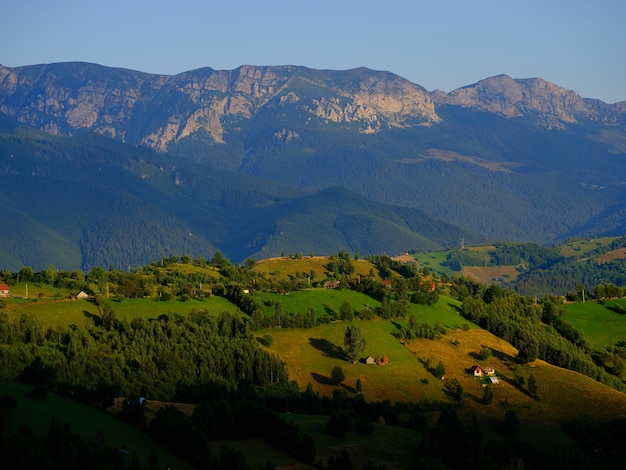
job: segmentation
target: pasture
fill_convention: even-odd
[[[148,298],[119,300],[113,299],[108,300],[118,320],[130,322],[134,318],[156,318],[162,314],[171,313],[186,314],[193,310],[206,310],[211,313],[216,314],[226,311],[233,313],[237,311],[237,307],[223,297],[213,296],[199,300],[191,299],[187,301],[175,300],[163,301]],[[82,327],[88,319],[100,318],[97,306],[90,299],[80,299],[78,300],[47,300],[13,303],[8,304],[9,317],[17,318],[23,314],[29,314],[34,316],[38,319],[47,327],[53,327],[73,324]]]
[[[520,273],[518,269],[514,266],[464,266],[462,272],[463,276],[471,278],[481,283],[488,285],[500,281],[505,280],[509,281],[516,280]]]
[[[331,395],[336,386],[330,382],[332,367],[340,366],[346,377],[340,386],[351,394],[355,393],[356,379],[360,379],[364,396],[367,401],[437,401],[457,403],[455,398],[446,390],[446,383],[457,379],[465,391],[465,404],[457,410],[459,415],[469,421],[472,416],[479,416],[486,432],[497,436],[506,410],[515,411],[522,425],[522,438],[535,439],[539,434],[544,442],[560,446],[572,442],[560,426],[580,415],[589,414],[596,422],[626,417],[626,395],[580,374],[553,366],[540,360],[521,366],[514,360],[517,352],[510,344],[481,329],[451,329],[438,340],[417,339],[403,344],[391,335],[398,326],[398,322],[376,319],[369,321],[356,321],[352,323],[360,327],[367,342],[363,357],[370,355],[378,359],[385,354],[390,360],[389,365],[370,365],[360,362],[353,364],[346,361],[343,355],[343,336],[348,322],[335,322],[308,330],[300,329],[281,329],[265,330],[260,334],[269,333],[274,337],[273,346],[266,348],[286,362],[290,376],[303,389],[310,383],[319,393]],[[494,402],[486,406],[482,401],[484,390],[482,384],[466,372],[473,365],[495,368],[501,382],[491,386],[495,396]],[[532,373],[537,380],[540,402],[531,397],[526,385],[520,387],[513,382],[516,371],[527,380]],[[432,370],[441,360],[445,367],[445,381],[434,376]],[[483,362],[478,355],[483,347],[491,348],[493,355]]]
[[[583,256],[590,252],[602,247],[608,247],[617,237],[603,237],[605,238],[586,239],[576,240],[560,246],[560,254],[566,258],[575,258]]]
[[[311,282],[318,282],[326,278],[326,274],[327,270],[326,266],[329,262],[331,258],[324,256],[303,256],[298,259],[294,259],[282,257],[265,259],[257,262],[253,267],[253,271],[278,280],[288,280],[296,276],[300,273],[307,275],[311,275]],[[350,260],[355,269],[354,275],[368,276],[373,271],[375,279],[378,272],[376,267],[370,262],[366,260],[361,259],[357,260]]]
[[[603,303],[593,301],[570,303],[562,306],[566,313],[566,319],[570,321],[576,329],[584,333],[584,337],[591,345],[594,349],[601,349],[612,344],[626,340],[626,314],[620,314],[610,309],[619,304],[626,310],[626,299],[620,299],[618,300],[608,300]]]

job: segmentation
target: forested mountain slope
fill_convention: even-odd
[[[171,214],[182,232],[172,237],[180,240],[188,232],[197,236],[182,249],[227,248],[234,259],[294,250],[311,251],[347,248],[376,252],[400,248],[387,240],[397,238],[402,250],[431,248],[392,223],[383,229],[385,236],[363,236],[363,227],[378,217],[371,214],[348,243],[345,234],[333,238],[344,246],[331,245],[322,239],[314,246],[281,239],[279,202],[338,186],[377,203],[420,210],[432,217],[490,239],[547,243],[573,236],[605,236],[626,234],[626,146],[626,103],[609,104],[584,97],[538,78],[516,80],[503,74],[451,92],[429,91],[394,74],[362,68],[342,71],[318,70],[292,66],[274,67],[243,66],[226,72],[205,68],[168,77],[77,62],[9,68],[0,66],[0,110],[14,124],[3,124],[7,136],[14,134],[16,122],[32,126],[53,135],[77,138],[88,132],[131,145],[101,158],[113,162],[116,154],[139,154],[130,181],[114,172],[102,173],[102,179],[116,178],[122,187],[143,200],[154,190],[157,172],[148,178],[140,167],[146,162],[158,162],[160,178],[168,180],[170,200],[162,201],[152,195],[147,198],[157,205],[148,212]],[[311,233],[292,206],[286,205],[294,228],[284,233]],[[83,152],[74,149],[63,157],[93,165]],[[2,158],[10,160],[15,142],[2,141]],[[248,218],[267,230],[252,234],[245,222]],[[165,250],[169,243],[159,243],[144,256]],[[184,192],[185,202],[171,196]],[[271,209],[266,219],[261,208]],[[102,256],[93,262],[107,262]]]
[[[485,237],[435,220],[420,211],[377,204],[346,190],[315,193],[271,182],[267,179],[217,170],[169,155],[158,154],[150,149],[126,145],[92,133],[69,138],[53,136],[19,125],[6,117],[0,121],[2,128],[11,132],[0,134],[0,202],[5,207],[0,258],[3,268],[16,269],[26,265],[41,269],[51,264],[64,269],[89,268],[97,265],[126,268],[168,256],[186,254],[209,258],[219,250],[237,262],[252,256],[273,256],[285,251],[327,253],[347,248],[368,254],[381,247],[393,254],[412,248],[435,249],[458,242],[462,237],[478,242]]]

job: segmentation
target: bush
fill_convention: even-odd
[[[336,385],[338,385],[345,380],[345,375],[341,367],[339,366],[335,366],[332,370],[331,374],[331,378],[332,382]]]
[[[17,401],[13,396],[7,395],[3,395],[5,396],[0,397],[0,409],[5,408],[13,408],[17,407]]]
[[[38,385],[35,385],[31,390],[29,396],[34,399],[39,400],[44,400],[50,391],[46,388]]]
[[[492,353],[491,349],[487,347],[483,347],[480,352],[480,359],[484,361],[492,357]]]
[[[260,338],[258,338],[258,341],[262,344],[267,347],[269,347],[273,345],[273,336],[269,334],[265,334]]]
[[[347,411],[343,410],[338,410],[333,412],[328,421],[326,425],[326,432],[331,435],[337,437],[342,437],[349,432],[352,428],[352,422],[350,417]]]

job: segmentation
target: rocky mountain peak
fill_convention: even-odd
[[[519,79],[514,79],[507,75],[498,75],[480,81],[474,84],[453,91],[447,94],[441,92],[433,93],[433,98],[437,104],[448,104],[474,108],[483,111],[501,114],[507,117],[518,117],[531,114],[541,115],[543,120],[551,125],[559,123],[575,123],[581,118],[594,118],[597,114],[597,110],[576,93],[539,78]]]

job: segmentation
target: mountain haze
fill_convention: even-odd
[[[60,258],[87,267],[96,264],[130,265],[169,254],[207,255],[220,249],[235,260],[295,251],[326,253],[346,249],[367,253],[439,248],[456,244],[460,239],[550,242],[572,236],[616,235],[626,233],[626,102],[611,104],[583,97],[539,78],[515,79],[502,74],[448,93],[427,90],[396,75],[363,68],[343,71],[317,70],[293,66],[269,67],[243,66],[227,72],[207,68],[166,76],[76,62],[8,68],[0,65],[0,127],[0,176],[7,182],[1,198],[19,223],[10,236],[21,241],[25,225],[33,228],[28,233],[52,231],[46,240],[59,239]],[[21,250],[4,255],[12,264],[31,262]],[[55,210],[32,207],[42,199],[54,204]],[[55,190],[61,180],[66,192]]]

